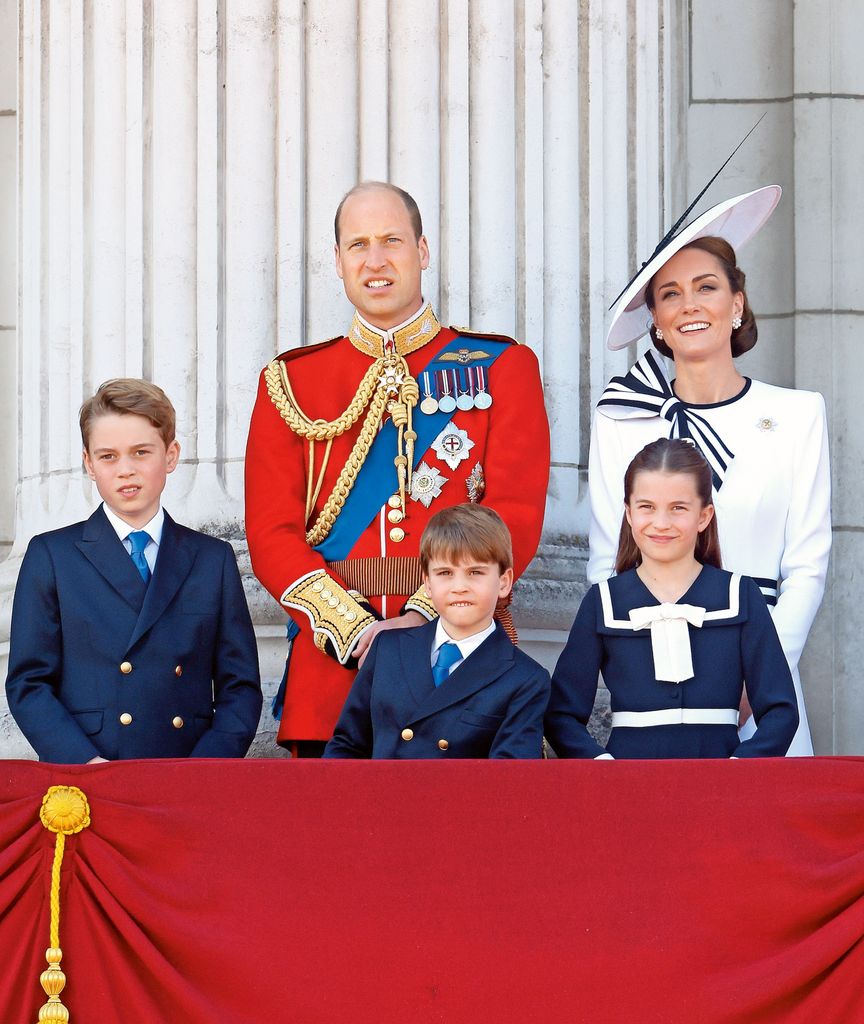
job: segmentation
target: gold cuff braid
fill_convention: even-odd
[[[437,617],[438,613],[425,591],[425,587],[421,585],[415,593],[409,598],[404,607],[405,611],[411,610],[419,612],[430,621]]]
[[[300,579],[284,592],[281,599],[282,604],[305,612],[313,627],[315,646],[324,651],[328,640],[332,643],[338,662],[346,664],[360,635],[375,621],[374,615],[363,607],[357,599],[360,595],[353,596],[323,570],[318,570]]]

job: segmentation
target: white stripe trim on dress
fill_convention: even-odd
[[[700,708],[677,708],[638,712],[612,712],[612,727],[645,727],[675,725],[729,725],[737,727],[739,715],[738,709]]]
[[[597,584],[600,596],[604,622],[605,627],[631,631],[635,630],[632,623],[629,619],[615,619],[609,584],[609,580],[603,580]],[[705,620],[719,620],[738,617],[740,605],[740,574],[730,573],[728,605],[725,609],[706,611]]]

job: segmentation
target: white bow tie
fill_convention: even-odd
[[[655,676],[657,680],[678,683],[694,677],[688,623],[701,629],[706,612],[704,608],[683,604],[663,603],[630,610],[629,617],[634,631],[650,627]]]

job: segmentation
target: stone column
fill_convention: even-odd
[[[222,8],[191,2],[155,5],[147,0],[95,0],[89,5],[53,0],[20,7],[19,293],[17,458],[2,462],[16,469],[18,491],[13,552],[3,567],[0,598],[0,641],[7,641],[12,591],[21,553],[32,535],[88,516],[99,499],[82,470],[76,413],[84,397],[109,376],[143,376],[162,385],[176,406],[182,461],[166,488],[165,504],[181,521],[236,540],[242,568],[249,569],[242,540],[242,467],[245,436],[259,367],[274,354],[275,108],[272,97],[275,68],[272,4],[247,5],[236,26]],[[235,148],[225,146],[228,111],[233,111]],[[5,734],[18,752],[24,749],[6,719]]]
[[[7,640],[11,594],[20,557],[31,535],[87,516],[97,499],[81,469],[76,414],[83,397],[108,376],[142,375],[162,385],[176,403],[183,462],[166,489],[166,505],[181,521],[233,539],[246,577],[269,695],[276,687],[284,651],[284,614],[250,577],[242,529],[244,447],[259,370],[278,351],[333,336],[346,328],[350,312],[333,268],[332,218],[340,197],[360,177],[390,178],[418,198],[433,255],[423,288],[446,322],[517,336],[541,357],[553,431],[553,468],[544,545],[517,602],[525,648],[552,663],[582,594],[586,521],[585,476],[591,408],[610,372],[625,367],[628,353],[609,358],[603,347],[607,307],[638,254],[651,250],[662,219],[667,143],[667,7],[630,0],[404,0],[247,0],[243,3],[135,0],[49,0],[21,3],[18,365],[17,446],[0,430],[18,488],[13,555],[4,563],[0,585],[0,645]],[[273,730],[265,716],[256,752],[270,753]],[[22,752],[7,718],[5,737]]]
[[[864,683],[860,674],[864,650],[864,623],[858,562],[864,559],[864,522],[861,469],[864,464],[864,407],[862,401],[864,306],[864,203],[858,170],[864,161],[864,72],[859,55],[864,32],[864,9],[852,0],[823,0],[794,7],[794,89],[791,114],[794,126],[793,164],[794,174],[794,360],[796,385],[822,391],[828,406],[832,452],[833,551],[828,593],[802,661],[802,678],[819,680],[807,693],[814,712],[814,738],[818,753],[861,754],[864,731]]]
[[[536,324],[543,339],[541,354],[552,437],[552,465],[543,542],[537,558],[520,586],[526,597],[519,605],[520,634],[531,653],[553,668],[584,592],[589,518],[587,463],[593,408],[611,374],[623,372],[635,357],[635,351],[609,352],[604,344],[612,300],[629,278],[635,264],[654,249],[666,212],[668,112],[675,95],[668,84],[670,51],[674,56],[675,34],[669,30],[671,4],[635,4],[622,0],[593,0],[589,3],[544,5],[541,39],[525,46],[526,109],[524,119],[542,161],[542,186],[531,177],[525,188],[536,189],[533,207],[526,208],[523,226],[527,256],[522,277],[526,326]],[[526,17],[526,26],[539,23]]]
[[[17,389],[16,345],[17,299],[16,279],[17,274],[16,215],[17,184],[16,163],[18,129],[17,108],[17,0],[0,0],[0,564],[10,550],[14,534],[14,513],[17,478],[16,439]]]
[[[857,586],[856,559],[864,554],[860,475],[864,445],[858,368],[864,369],[859,339],[864,311],[862,230],[864,226],[864,203],[855,170],[864,156],[864,78],[858,52],[864,26],[864,11],[852,0],[822,0],[793,6],[781,0],[754,5],[738,0],[723,5],[694,1],[686,51],[691,87],[687,107],[687,164],[689,192],[698,187],[728,149],[764,112],[767,116],[714,188],[714,201],[772,181],[784,186],[784,199],[767,228],[747,247],[742,260],[748,272],[748,291],[760,322],[759,346],[740,360],[742,372],[780,385],[820,391],[826,399],[832,455],[834,544],[825,599],[802,658],[801,668],[816,753],[860,753],[864,731],[864,708],[859,668],[864,620]]]

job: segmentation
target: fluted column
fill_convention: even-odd
[[[166,389],[177,409],[183,463],[169,484],[165,501],[188,521],[231,531],[242,517],[242,453],[257,368],[273,350],[274,109],[252,101],[273,88],[272,7],[257,28],[248,6],[244,24],[230,37],[236,52],[231,95],[223,99],[225,60],[217,9],[207,4],[98,0],[87,6],[56,0],[22,7],[21,99],[26,112],[21,151],[21,238],[19,356],[21,371],[19,486],[15,547],[18,554],[34,533],[84,516],[97,499],[81,470],[76,415],[82,400],[105,378],[124,375],[149,377]],[[234,99],[239,105],[233,163],[224,157],[226,109]],[[235,232],[226,239],[226,203],[236,198]],[[225,276],[235,269],[229,303]],[[243,80],[244,53],[252,81]],[[258,189],[250,162],[259,166]]]
[[[2,579],[2,561],[9,552],[14,534],[15,498],[17,483],[17,369],[16,349],[18,252],[16,234],[18,195],[16,172],[18,141],[17,49],[18,15],[16,0],[0,0],[0,78],[0,579]]]
[[[790,105],[794,128],[794,312],[793,316],[795,386],[820,390],[827,400],[832,448],[833,550],[826,598],[802,659],[802,679],[813,682],[807,694],[817,752],[860,755],[864,733],[864,706],[860,666],[864,657],[864,618],[858,569],[864,557],[861,466],[864,462],[864,415],[861,398],[864,352],[861,341],[864,324],[864,206],[857,169],[864,159],[864,74],[860,60],[860,42],[864,35],[864,9],[849,0],[826,0],[819,4],[795,5],[794,99]]]
[[[0,645],[4,644],[17,562],[32,534],[86,517],[98,499],[81,470],[76,415],[82,399],[107,377],[140,374],[162,385],[176,404],[183,462],[166,487],[166,506],[182,521],[234,539],[257,623],[268,690],[274,687],[284,653],[283,614],[250,577],[242,530],[244,448],[260,368],[278,352],[343,332],[351,313],[333,266],[333,215],[340,196],[360,178],[389,178],[418,199],[433,256],[423,288],[447,322],[515,336],[533,347],[541,360],[553,432],[553,467],[544,544],[518,606],[527,648],[552,661],[579,599],[586,528],[585,470],[592,403],[610,370],[625,365],[627,354],[610,359],[602,348],[607,307],[637,256],[652,246],[664,207],[667,31],[655,4],[621,0],[320,0],[88,0],[22,0],[19,77],[21,101],[17,443],[13,456],[18,492],[13,555],[0,571]],[[663,18],[670,20],[678,0],[663,0]]]

